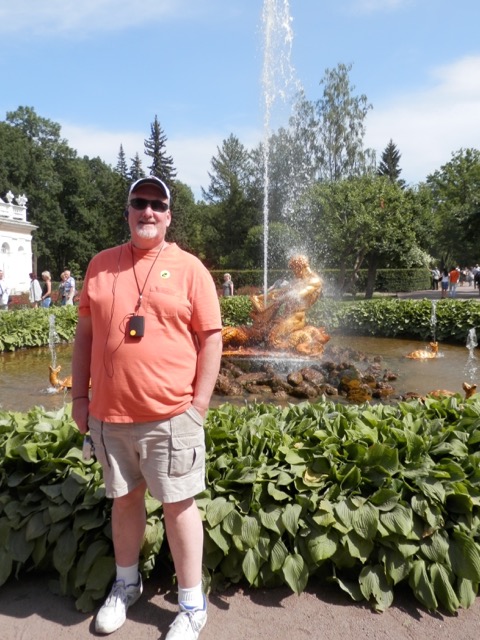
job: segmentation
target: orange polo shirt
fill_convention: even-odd
[[[196,332],[221,329],[220,307],[214,283],[208,271],[196,257],[182,250],[175,244],[168,244],[158,256],[158,250],[142,251],[128,243],[99,253],[89,264],[79,303],[79,316],[91,316],[93,331],[91,367],[92,393],[89,412],[99,420],[116,423],[149,422],[181,414],[192,402],[197,360]],[[128,330],[128,320],[135,312],[140,293],[143,287],[142,303],[137,315],[144,316],[145,332],[142,338],[130,337]]]

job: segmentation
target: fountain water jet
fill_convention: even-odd
[[[430,322],[432,338],[432,342],[435,343],[436,341],[436,332],[437,318],[436,309],[438,300],[432,300],[431,317]]]
[[[265,0],[263,8],[264,50],[262,79],[264,103],[263,165],[264,175],[263,221],[264,261],[264,287],[265,307],[267,303],[269,251],[269,214],[270,205],[269,200],[270,178],[270,143],[272,131],[273,107],[279,101],[287,103],[291,94],[299,88],[291,61],[291,51],[293,39],[293,34],[291,26],[292,21],[288,0]]]
[[[55,326],[55,317],[52,313],[49,316],[49,335],[48,344],[51,356],[51,365],[54,370],[56,366],[56,346],[59,342],[59,338]]]
[[[470,383],[473,383],[476,377],[478,367],[477,364],[477,359],[475,353],[475,349],[478,345],[477,337],[475,328],[471,328],[468,333],[466,347],[468,350],[468,358],[465,366],[464,371],[465,376]]]

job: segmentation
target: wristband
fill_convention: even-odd
[[[73,398],[72,397],[72,402],[79,399],[89,399],[89,396],[77,396]]]

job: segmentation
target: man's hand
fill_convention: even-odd
[[[89,401],[88,396],[74,399],[73,401],[72,414],[73,419],[76,423],[79,430],[82,434],[86,434],[88,430]]]

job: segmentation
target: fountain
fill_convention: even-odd
[[[419,349],[409,353],[405,357],[416,360],[423,360],[430,359],[438,357],[438,349],[439,347],[438,342],[429,342],[429,349]]]
[[[215,387],[216,392],[229,396],[243,396],[245,392],[270,396],[277,400],[286,400],[290,397],[311,399],[324,395],[342,395],[352,402],[363,402],[373,398],[384,399],[392,395],[394,390],[390,383],[396,376],[392,371],[382,370],[378,360],[372,362],[364,355],[354,350],[343,347],[332,348],[325,352],[325,346],[330,339],[324,328],[307,325],[306,312],[319,299],[324,281],[310,267],[308,259],[301,254],[290,258],[289,266],[294,278],[284,286],[271,289],[266,296],[259,295],[251,296],[252,309],[250,325],[223,327],[222,334],[224,347],[221,370]]]
[[[222,331],[224,355],[251,356],[265,355],[267,349],[269,354],[273,351],[286,358],[291,355],[320,356],[329,337],[325,329],[307,325],[306,312],[320,296],[323,283],[321,278],[311,270],[308,259],[304,256],[293,256],[288,263],[293,274],[294,279],[284,287],[273,289],[264,296],[255,295],[250,297],[253,309],[251,313],[252,324],[238,327],[225,327]]]
[[[50,314],[48,320],[49,318],[49,333],[48,344],[51,356],[51,366],[54,370],[56,367],[56,346],[59,342],[59,338],[56,331],[55,322],[55,316],[52,314]]]
[[[464,369],[464,373],[466,378],[469,383],[473,383],[476,378],[478,366],[477,365],[477,359],[475,353],[475,349],[478,345],[477,337],[475,328],[471,328],[468,333],[466,347],[468,350],[468,358]]]
[[[283,287],[268,289],[269,230],[270,150],[272,109],[277,98],[286,99],[291,88],[298,91],[290,58],[292,35],[288,0],[265,0],[263,13],[265,38],[263,80],[265,107],[263,152],[264,170],[264,295],[255,295],[250,298],[252,304],[251,323],[236,327],[226,326],[222,332],[224,346],[221,371],[215,389],[216,393],[229,396],[243,396],[247,394],[271,396],[278,400],[287,397],[314,398],[323,395],[343,395],[355,403],[376,398],[385,399],[395,394],[391,382],[397,378],[392,371],[381,366],[379,357],[370,362],[363,354],[344,347],[324,348],[330,338],[325,329],[309,326],[306,320],[306,312],[321,295],[323,280],[311,269],[307,257],[298,254],[290,257],[289,266],[293,273],[293,280]],[[431,318],[432,338],[430,349],[416,350],[407,356],[413,359],[437,358],[439,345],[436,341],[436,301],[433,302]],[[286,374],[286,378],[279,378],[279,372]]]
[[[429,344],[427,349],[418,349],[406,355],[407,358],[417,360],[426,360],[441,357],[443,357],[443,354],[439,353],[439,346],[436,340],[436,334],[437,316],[436,309],[438,300],[432,300],[430,324],[431,330],[432,340]]]
[[[291,27],[292,19],[290,13],[288,0],[264,0],[263,11],[264,43],[264,51],[262,81],[263,88],[264,110],[263,158],[264,180],[263,218],[264,230],[264,286],[265,306],[267,306],[269,242],[269,229],[270,145],[272,129],[273,107],[280,102],[286,104],[291,94],[298,89],[298,84],[295,79],[295,74],[291,61],[291,50],[293,39],[293,33]]]
[[[431,303],[431,317],[430,321],[432,340],[433,343],[436,343],[436,335],[437,315],[436,311],[437,307],[437,300],[432,300]],[[437,351],[438,353],[438,348]]]
[[[57,365],[57,356],[56,349],[59,339],[55,326],[55,315],[51,314],[49,316],[49,335],[48,344],[51,357],[51,362],[49,366],[49,378],[50,386],[47,391],[50,393],[57,393],[62,390],[67,391],[71,386],[71,376],[67,376],[64,380],[60,380],[58,376],[62,368],[61,365]]]

